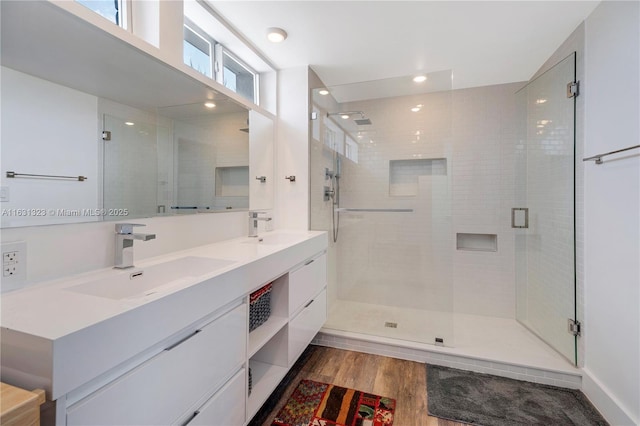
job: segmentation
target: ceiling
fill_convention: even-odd
[[[310,65],[327,86],[331,86],[442,71],[451,71],[453,89],[529,80],[538,69],[600,2],[596,1],[307,1],[206,1],[279,69]],[[288,38],[282,43],[274,44],[265,40],[268,27],[279,27],[287,30]]]

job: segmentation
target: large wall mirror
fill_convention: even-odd
[[[247,108],[219,94],[207,105],[203,102],[161,107],[153,111],[138,109],[101,98],[3,67],[2,72],[2,177],[2,228],[109,220],[127,220],[146,217],[233,211],[252,208],[273,209],[273,156],[274,126],[272,117]]]

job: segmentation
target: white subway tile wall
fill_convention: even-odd
[[[219,114],[205,120],[184,122],[174,121],[174,135],[178,148],[176,152],[177,158],[177,206],[188,206],[209,207],[215,209],[238,208],[248,208],[249,179],[248,174],[249,148],[249,138],[247,133],[239,130],[247,127],[247,112]],[[229,178],[233,174],[234,179],[218,183],[218,193],[216,193],[216,179],[225,176]],[[224,168],[228,171],[234,168],[233,172],[216,174],[216,168]],[[247,174],[246,179],[239,178],[238,172]]]
[[[518,134],[518,111],[514,94],[524,83],[512,84],[347,103],[333,109],[363,111],[373,124],[358,134],[358,164],[343,159],[340,187],[340,206],[348,208],[377,208],[414,209],[413,213],[340,213],[339,242],[331,249],[336,253],[335,278],[329,281],[333,300],[446,312],[455,312],[515,318],[515,300],[514,233],[510,226],[510,209],[514,206],[515,170],[515,146]],[[333,152],[314,139],[312,143],[312,213],[311,222],[314,229],[331,229],[331,205],[322,201],[322,187],[330,182],[324,179],[324,167],[334,169]],[[498,252],[464,252],[455,250],[456,232],[498,235]],[[452,341],[451,326],[444,326],[418,339],[432,343],[434,336],[446,336]],[[330,323],[347,330],[353,325],[337,318]],[[411,112],[410,107],[422,104],[419,112]],[[316,106],[320,116],[326,111]],[[313,134],[324,135],[322,128]]]

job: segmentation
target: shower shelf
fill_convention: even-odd
[[[420,159],[411,159],[389,160],[389,196],[394,197],[415,197],[419,195],[420,191],[420,180],[427,178],[431,183],[429,187],[439,180],[433,180],[447,175],[447,158],[422,158]]]
[[[486,234],[464,233],[456,233],[456,250],[473,251],[497,252],[497,234]]]

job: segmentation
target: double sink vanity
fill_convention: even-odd
[[[55,408],[55,425],[119,424],[154,425],[164,424],[191,425],[243,425],[248,423],[326,321],[326,233],[311,231],[274,231],[257,238],[238,238],[145,260],[128,269],[109,268],[40,284],[2,296],[2,381],[26,388],[42,388]],[[270,318],[263,324],[249,333],[249,294],[268,283],[272,284]]]

